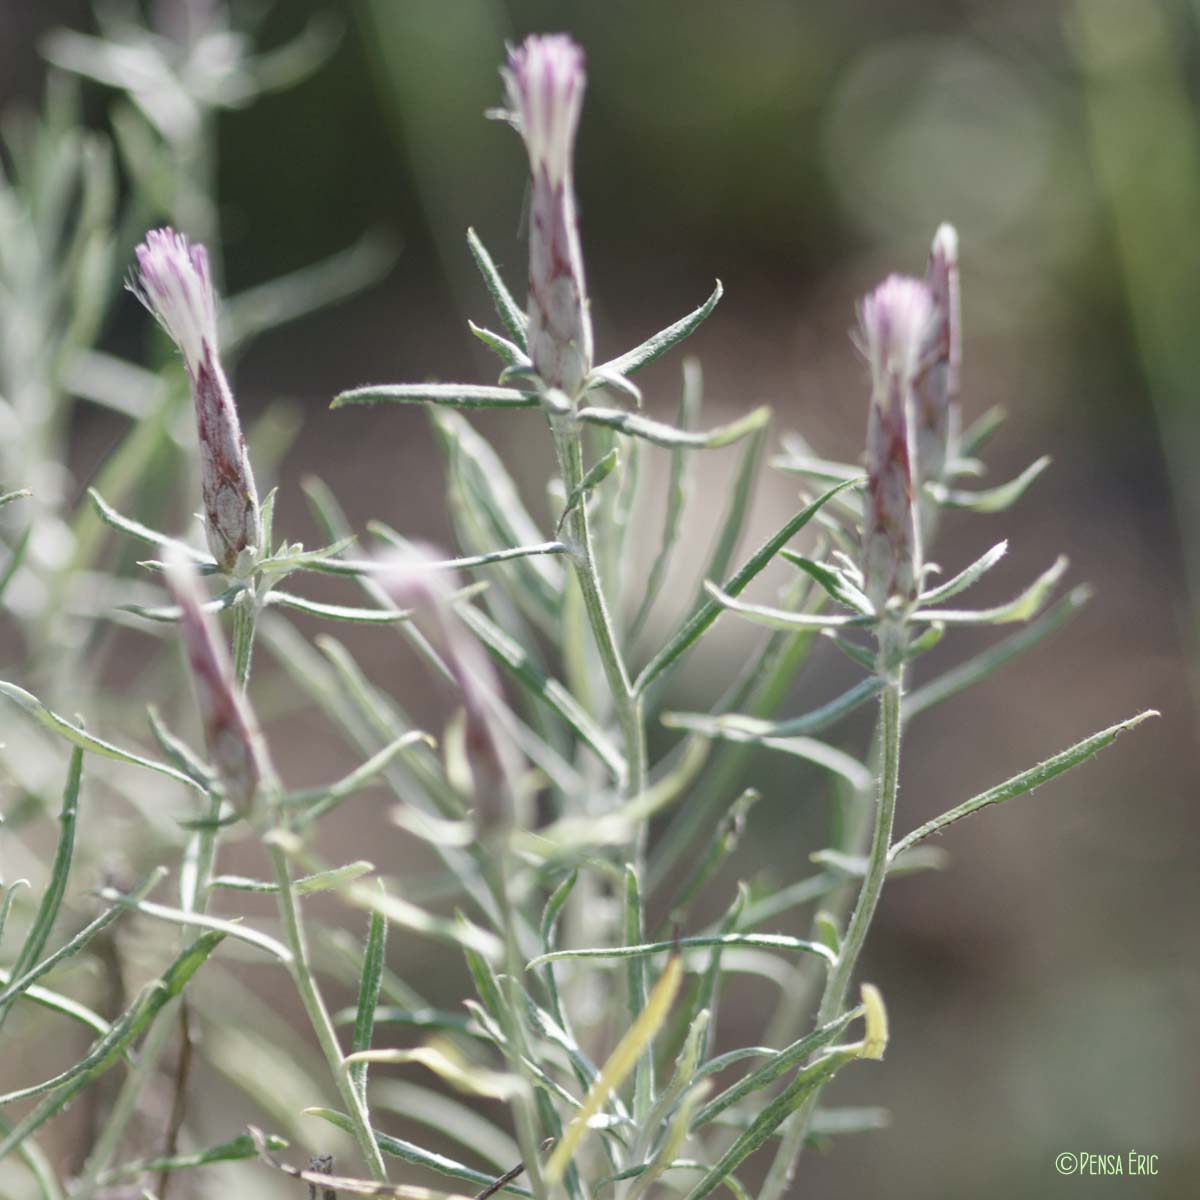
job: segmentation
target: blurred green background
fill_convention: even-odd
[[[905,829],[1094,730],[1150,705],[1165,715],[1077,774],[949,834],[950,870],[898,882],[887,891],[863,971],[888,995],[894,1037],[885,1066],[837,1083],[838,1099],[890,1107],[891,1127],[806,1157],[796,1194],[922,1197],[1194,1196],[1200,1173],[1200,1073],[1194,1024],[1200,1001],[1196,687],[1200,538],[1200,4],[1191,0],[993,0],[499,3],[494,0],[289,1],[268,10],[260,42],[282,42],[319,9],[340,12],[345,32],[331,62],[301,87],[221,117],[218,185],[231,291],[307,264],[380,227],[402,247],[387,281],[341,306],[263,339],[239,366],[236,390],[247,415],[285,399],[305,422],[283,470],[286,527],[313,539],[295,481],[315,471],[338,491],[356,524],[378,515],[408,534],[448,541],[438,462],[423,414],[393,410],[326,411],[335,390],[370,381],[493,377],[464,320],[487,312],[462,236],[472,223],[512,279],[522,276],[524,160],[516,137],[481,114],[499,101],[503,43],[535,30],[568,30],[586,47],[590,76],[576,173],[600,354],[618,351],[698,304],[719,276],[727,298],[688,348],[703,359],[711,420],[770,401],[779,432],[796,429],[828,457],[855,459],[866,423],[864,372],[848,338],[855,298],[889,270],[920,271],[936,224],[949,219],[960,229],[966,340],[963,398],[967,420],[1002,402],[1011,416],[992,447],[996,483],[1048,452],[1055,466],[1012,513],[949,519],[934,558],[955,570],[1005,536],[1011,556],[984,586],[1001,600],[1065,548],[1098,597],[1042,651],[913,729],[904,766],[900,824]],[[766,795],[713,904],[723,906],[737,877],[797,878],[826,835],[827,801],[809,778],[759,756],[751,779]],[[0,2],[0,99],[35,104],[43,83],[37,41],[52,26],[92,27],[86,4]],[[480,422],[508,457],[539,515],[551,458],[532,417]],[[692,709],[721,690],[752,633],[730,620],[674,683]],[[1140,1180],[1059,1178],[1053,1160],[1062,1151],[1158,1154],[1159,1176]],[[709,455],[688,520],[702,549],[720,512],[731,459]],[[75,432],[80,490],[120,432],[105,413],[82,412]],[[395,939],[396,967],[444,975],[444,1000],[460,994],[462,966],[448,954]],[[773,529],[795,504],[795,482],[769,472],[762,481],[751,536]],[[723,1015],[753,1042],[771,996],[753,981]],[[678,390],[678,358],[645,373],[650,411],[672,412]],[[129,298],[108,331],[113,346],[136,349],[148,323]],[[968,634],[921,665],[924,676],[993,636]],[[381,661],[382,679],[399,692],[420,688],[409,662]],[[832,686],[819,670],[803,679],[793,712]],[[305,726],[300,764],[338,752]],[[101,124],[108,98],[88,90],[88,113]],[[396,856],[418,853],[394,830]]]

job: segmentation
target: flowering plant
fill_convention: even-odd
[[[145,236],[132,286],[180,351],[194,412],[206,550],[128,517],[93,491],[98,519],[160,556],[142,566],[164,578],[168,600],[124,605],[134,620],[179,631],[206,748],[196,749],[152,713],[156,758],[100,738],[12,682],[0,692],[72,748],[54,866],[0,983],[0,1023],[19,1000],[39,1003],[92,1028],[90,1049],[68,1069],[0,1093],[0,1159],[20,1153],[46,1198],[63,1190],[36,1138],[76,1095],[117,1071],[124,1079],[70,1194],[78,1200],[156,1173],[161,1197],[175,1175],[253,1156],[328,1193],[413,1196],[388,1174],[396,1160],[488,1194],[639,1199],[654,1187],[699,1200],[722,1186],[741,1196],[764,1158],[763,1200],[783,1197],[809,1140],[877,1126],[877,1112],[831,1107],[835,1075],[885,1054],[889,1029],[882,991],[856,975],[885,881],[938,860],[925,841],[956,821],[1027,792],[1088,759],[1150,713],[1119,722],[896,838],[902,743],[906,725],[1030,649],[1084,601],[1080,589],[1045,608],[1067,565],[1061,558],[1012,602],[987,609],[950,606],[1004,556],[1003,542],[942,583],[930,554],[943,508],[1001,511],[1020,497],[1045,464],[998,488],[964,489],[993,420],[961,428],[958,242],[949,225],[936,232],[925,278],[890,276],[860,302],[858,343],[867,363],[865,467],[820,459],[794,440],[775,464],[808,488],[793,516],[746,558],[735,557],[770,415],[766,409],[699,431],[700,372],[688,359],[678,423],[645,416],[636,372],[684,341],[714,310],[722,293],[629,351],[597,364],[571,170],[586,77],[582,50],[560,36],[527,38],[502,69],[511,120],[530,164],[528,300],[519,305],[476,235],[467,240],[504,330],[471,329],[501,361],[496,384],[373,384],[342,392],[333,405],[429,405],[445,459],[459,556],[443,555],[375,522],[376,548],[362,556],[334,498],[318,485],[307,492],[330,543],[314,550],[277,536],[274,491],[259,497],[220,349],[217,300],[206,248],[167,228]],[[350,1134],[357,1164],[338,1174],[325,1157],[297,1166],[280,1135],[230,1127],[216,1144],[189,1143],[196,1028],[237,1021],[236,1010],[195,999],[234,947],[283,966],[293,982],[327,1071],[304,1112],[320,1121],[283,1128],[317,1148]],[[135,888],[102,887],[103,913],[50,951],[75,857],[74,828],[87,755],[150,772],[195,797],[176,871],[177,904],[160,897],[163,864]],[[799,757],[830,778],[849,814],[837,845],[812,855],[818,869],[768,894],[737,887],[719,921],[701,921],[695,903],[732,851],[756,800],[740,779],[751,747]],[[274,766],[249,687],[262,645],[364,757],[359,767],[331,784],[290,789]],[[370,783],[392,790],[392,819],[441,860],[458,913],[449,917],[362,861],[333,866],[317,854],[321,824]],[[681,536],[692,454],[740,445],[739,484],[701,583],[666,640],[644,654],[646,622]],[[129,913],[179,929],[168,963],[112,1022],[40,982]],[[332,638],[309,645],[291,614],[400,632],[459,709],[437,739],[411,726],[400,705]],[[391,1136],[381,1126],[388,1065],[417,1064],[470,1098],[506,1105],[510,1126],[415,1087],[403,1093],[470,1124],[461,1160]],[[771,631],[712,712],[663,711],[663,680],[725,613]],[[483,407],[546,426],[557,460],[549,537],[465,412]],[[476,992],[459,1013],[435,1009],[386,957],[388,926],[437,939],[464,956]],[[783,983],[767,1045],[723,1046],[715,1016],[734,974],[753,968]],[[792,678],[818,645],[831,641],[862,669],[857,683],[793,716],[778,713]],[[658,551],[641,591],[622,566],[644,521],[638,475],[657,468],[666,449],[670,484]],[[912,665],[957,627],[1020,624],[1020,632],[912,690]],[[144,1158],[121,1159],[130,1122],[163,1074],[170,1084],[166,1142]],[[365,945],[348,947],[304,902],[324,890],[368,916]],[[817,736],[868,703],[879,710],[872,744],[858,757]],[[266,852],[270,879],[220,873],[225,843],[248,835]],[[290,589],[314,572],[354,583],[366,601],[331,604]],[[798,570],[778,605],[743,595],[776,559]],[[227,902],[250,892],[274,897],[278,929]],[[774,918],[811,904],[809,937],[771,932]],[[349,975],[358,995],[347,1010],[330,1009],[324,993]],[[680,734],[652,758],[646,732],[657,725]],[[379,1046],[382,1023],[400,1028],[401,1049]],[[0,934],[17,890],[10,886],[0,909]]]

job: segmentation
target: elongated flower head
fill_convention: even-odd
[[[926,280],[936,307],[925,364],[916,384],[917,474],[921,483],[928,481],[940,482],[944,475],[950,439],[955,421],[961,363],[961,318],[958,264],[958,236],[953,226],[944,223],[938,230],[933,241],[926,274]],[[933,516],[932,503],[924,499],[923,527],[927,527]]]
[[[381,581],[393,600],[402,607],[413,609],[416,620],[440,654],[459,691],[462,707],[463,746],[469,769],[477,825],[481,834],[503,830],[513,823],[520,763],[510,738],[498,723],[497,713],[504,707],[500,682],[492,661],[452,608],[451,597],[461,584],[456,572],[437,565],[447,560],[432,546],[415,543],[392,558]]]
[[[509,52],[508,66],[502,70],[511,114],[525,142],[531,172],[528,331],[529,353],[536,371],[549,388],[559,389],[574,401],[592,367],[593,340],[577,221],[573,179],[574,146],[586,81],[583,51],[565,35],[533,36]]]
[[[257,493],[233,397],[218,355],[217,305],[206,249],[169,228],[150,232],[136,251],[139,275],[129,286],[175,342],[184,358],[196,415],[201,461],[201,482],[207,540],[214,558],[226,573],[235,570],[244,551],[262,550],[262,527]]]
[[[253,714],[237,686],[230,658],[212,618],[203,609],[203,597],[194,567],[179,551],[173,551],[168,556],[166,576],[169,589],[180,612],[180,624],[209,754],[228,799],[242,815],[248,814],[261,781],[268,769],[262,737]]]
[[[872,388],[867,441],[868,500],[866,508],[862,565],[867,594],[880,611],[894,597],[906,603],[917,596],[921,559],[919,533],[914,506],[914,387],[927,350],[937,310],[931,291],[926,282],[893,274],[860,302],[861,343],[870,364]]]

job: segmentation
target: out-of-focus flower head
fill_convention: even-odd
[[[434,546],[415,542],[388,560],[388,569],[379,579],[395,603],[411,610],[442,658],[460,694],[463,716],[463,746],[470,772],[476,822],[481,834],[505,829],[513,823],[521,767],[520,758],[508,734],[500,725],[496,714],[503,704],[501,685],[491,660],[454,611],[450,600],[461,584],[456,572],[437,565],[447,560]]]
[[[201,482],[207,540],[212,554],[224,571],[231,572],[262,548],[263,533],[257,493],[234,400],[218,356],[217,303],[206,250],[170,228],[150,232],[136,251],[139,272],[129,286],[174,341],[185,361],[195,410],[201,459]]]

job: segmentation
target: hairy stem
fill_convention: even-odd
[[[342,1101],[354,1126],[354,1133],[372,1178],[381,1181],[386,1180],[386,1172],[380,1151],[369,1123],[369,1116],[363,1099],[343,1065],[343,1056],[332,1021],[319,991],[311,966],[298,903],[285,849],[269,838],[267,844],[278,888],[279,907],[287,943],[292,955],[290,970],[307,1015],[332,1073]]]
[[[886,878],[898,790],[901,734],[900,706],[903,682],[903,666],[895,666],[889,673],[891,677],[881,696],[879,728],[879,783],[876,812],[865,875],[834,966],[827,979],[816,1023],[820,1027],[841,1014]],[[758,1200],[781,1200],[792,1182],[811,1118],[821,1093],[818,1088],[798,1110],[785,1128],[780,1146]],[[881,647],[881,661],[889,655],[885,638]]]
[[[622,732],[627,765],[625,791],[630,798],[644,791],[646,771],[646,746],[640,699],[633,686],[620,650],[601,584],[585,498],[581,498],[569,514],[567,524],[574,566],[600,660],[611,692],[615,714]],[[550,417],[563,487],[568,498],[579,486],[584,476],[581,429],[573,414]]]

